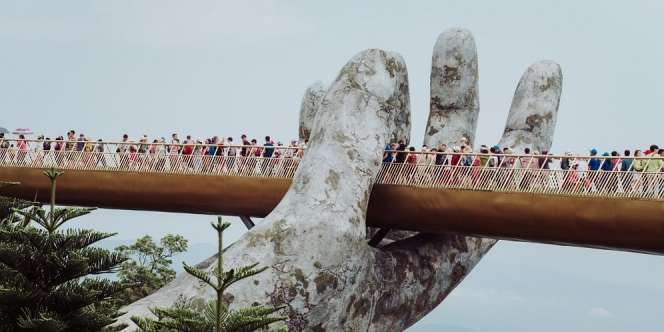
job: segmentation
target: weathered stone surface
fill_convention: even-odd
[[[387,310],[393,314],[384,316],[381,323],[386,327],[398,328],[410,326],[423,317],[445,299],[453,290],[472,270],[481,259],[498,241],[491,239],[454,235],[442,236],[419,234],[403,240],[391,243],[382,248],[389,253],[390,259],[383,260],[383,277],[392,276],[391,280],[410,280],[407,287],[400,292],[397,299],[392,295],[383,295],[379,301],[381,310]],[[523,95],[515,95],[512,107],[508,116],[508,126],[511,119],[526,118],[539,114],[548,114],[552,122],[544,122],[515,131],[506,130],[501,142],[513,138],[513,148],[522,149],[526,142],[542,149],[549,149],[552,141],[558,109],[560,90],[554,90],[559,92],[547,95],[550,99],[534,108],[515,107],[514,104],[521,104],[524,99],[533,100],[533,93],[525,90]],[[448,144],[458,142],[458,128],[474,128],[477,118],[469,116],[448,119],[449,123],[439,131],[432,133],[427,129],[424,142],[429,146],[436,146],[443,143]],[[432,96],[436,93],[461,96],[470,95],[477,97],[476,86],[466,85],[464,89],[457,86],[446,87],[454,91],[443,91],[432,85]],[[437,48],[449,49],[442,35],[437,44]],[[528,82],[541,75],[530,75],[526,81],[519,84],[534,84]],[[558,74],[559,80],[554,80],[560,88],[562,76]],[[551,66],[547,64],[545,73],[552,73]],[[472,135],[467,137],[472,143],[475,133],[473,129]],[[403,283],[395,282],[394,287],[403,287]],[[391,325],[385,321],[398,319],[402,322],[394,321]],[[468,32],[466,38],[473,40]],[[421,277],[412,277],[411,272]],[[405,294],[415,295],[409,298]],[[438,112],[432,108],[431,113]],[[546,126],[544,131],[540,125]],[[430,114],[430,119],[436,117]]]
[[[516,89],[502,139],[499,145],[511,147],[530,147],[535,151],[549,150],[553,137],[562,88],[562,72],[560,67],[556,62],[544,60],[531,65],[525,72],[521,78]]]
[[[494,244],[494,240],[453,235],[439,236],[420,234],[404,239],[400,239],[378,248],[368,246],[366,240],[365,213],[371,188],[380,165],[385,142],[409,137],[410,115],[406,66],[399,55],[378,50],[369,50],[359,54],[348,62],[323,98],[313,124],[309,148],[284,199],[268,217],[225,251],[226,266],[238,266],[257,262],[272,268],[256,277],[251,286],[241,282],[231,288],[227,297],[233,306],[247,306],[257,301],[287,305],[288,325],[292,331],[379,331],[402,330],[410,326],[436,307],[464,278]],[[128,306],[122,320],[127,322],[130,315],[150,315],[148,307],[170,305],[180,297],[210,299],[212,291],[184,273],[171,283],[154,294]],[[477,115],[448,118],[445,129],[426,135],[429,145],[458,142],[459,128],[472,128],[467,137],[472,143]],[[540,125],[505,132],[515,138],[514,147],[521,147],[525,141],[544,148],[550,146],[553,130],[542,130]],[[551,114],[554,126],[558,102],[535,108],[512,107],[509,118],[528,117],[534,114]],[[471,89],[477,99],[477,86],[467,85],[463,88],[454,87],[454,95],[469,95]],[[201,265],[211,270],[216,259],[212,256]],[[527,90],[524,96],[515,97],[515,104],[529,98]],[[439,41],[441,49],[450,48]]]
[[[308,87],[305,91],[301,104],[299,122],[299,139],[301,143],[309,139],[313,122],[321,102],[327,91],[327,87],[322,82],[318,81]]]
[[[226,250],[225,259],[227,266],[238,266],[256,262],[272,267],[256,277],[258,284],[251,287],[242,283],[229,289],[229,298],[233,299],[231,306],[239,305],[246,306],[260,300],[287,305],[288,324],[292,331],[311,330],[383,330],[372,327],[372,321],[390,313],[376,311],[377,293],[383,292],[378,260],[380,252],[368,246],[365,239],[365,214],[371,188],[380,166],[384,144],[408,127],[401,122],[409,117],[408,83],[405,63],[399,55],[379,50],[368,50],[351,59],[343,68],[322,102],[314,123],[308,151],[296,173],[292,186],[281,202],[269,216]],[[149,315],[148,307],[170,305],[181,296],[210,298],[213,292],[187,275],[181,274],[171,283],[157,292],[124,308],[128,313],[122,318],[126,323],[130,315]]]
[[[390,268],[395,279],[410,280],[409,287],[401,292],[405,294],[419,294],[419,296],[412,296],[407,300],[393,301],[390,311],[395,314],[389,317],[394,321],[388,326],[405,328],[415,323],[442,302],[480,260],[487,251],[495,244],[495,240],[456,235],[438,236],[408,232],[410,237],[386,245],[383,249],[391,254],[392,261],[382,266]],[[431,106],[428,125],[424,137],[424,144],[428,146],[437,146],[441,144],[456,145],[461,143],[461,137],[465,137],[472,146],[474,140],[479,111],[477,73],[477,58],[474,41],[471,33],[462,29],[450,29],[440,35],[434,49],[434,53],[431,80]],[[416,278],[406,276],[402,273],[412,273],[421,276]],[[391,275],[388,271],[383,275]]]
[[[472,146],[476,130],[479,110],[478,64],[476,46],[472,34],[467,30],[459,28],[453,28],[441,33],[434,47],[430,86],[430,110],[424,142],[426,146],[434,146],[441,143],[452,145],[460,145],[462,136],[467,138]]]

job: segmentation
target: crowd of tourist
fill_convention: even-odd
[[[113,166],[128,170],[181,170],[212,172],[224,170],[233,171],[244,174],[253,172],[257,166],[261,173],[273,172],[278,160],[285,159],[293,160],[301,159],[306,148],[307,141],[299,142],[293,139],[288,146],[279,141],[275,142],[270,136],[266,136],[260,145],[257,139],[250,139],[244,134],[240,136],[240,140],[236,143],[232,137],[222,138],[215,136],[202,140],[197,140],[188,135],[182,140],[175,132],[168,141],[164,137],[150,140],[146,134],[133,141],[126,133],[117,142],[108,142],[101,139],[94,140],[83,134],[76,134],[75,130],[71,130],[64,136],[58,136],[54,139],[40,135],[34,140],[29,140],[23,135],[19,135],[14,139],[5,138],[4,134],[0,134],[0,162],[26,163],[43,164],[45,161],[56,167],[103,166]],[[295,163],[284,163],[291,166],[280,168],[285,177],[294,172]],[[33,160],[28,160],[28,151],[35,152]],[[258,158],[268,160],[259,162]]]
[[[635,149],[633,155],[631,150],[625,150],[623,155],[616,151],[608,152],[599,155],[598,150],[593,148],[587,156],[577,155],[567,152],[561,157],[555,157],[547,151],[532,151],[527,147],[516,156],[514,151],[507,147],[502,148],[497,145],[490,147],[483,145],[475,152],[469,145],[448,147],[445,143],[431,149],[424,145],[418,153],[413,146],[407,147],[404,142],[387,144],[383,156],[383,163],[433,164],[438,165],[467,166],[540,169],[552,169],[551,164],[555,161],[559,162],[559,169],[565,170],[574,169],[583,169],[591,171],[626,171],[663,172],[664,149],[654,145],[645,150]]]
[[[483,183],[486,188],[488,183],[503,187],[536,188],[587,191],[596,190],[610,192],[649,192],[664,195],[664,149],[654,144],[644,150],[624,150],[622,156],[618,151],[605,152],[600,155],[597,149],[591,149],[588,155],[577,155],[567,152],[561,156],[554,156],[547,151],[532,151],[527,147],[517,153],[506,147],[482,145],[477,151],[473,150],[466,140],[462,139],[461,145],[450,147],[444,144],[431,148],[424,146],[419,154],[413,146],[409,147],[402,141],[385,145],[383,156],[383,164],[404,164],[405,171],[399,176],[412,177],[431,177],[430,169],[421,165],[443,166],[433,168],[433,173],[437,173],[442,182],[448,185],[457,185],[465,181],[470,184]],[[551,172],[546,170],[555,170],[563,170],[562,178],[550,176]],[[506,169],[520,172],[500,172]]]
[[[25,162],[29,150],[39,152],[31,162],[42,162],[47,158],[56,166],[62,167],[75,165],[109,166],[108,154],[115,156],[114,166],[125,169],[168,170],[185,170],[205,172],[235,172],[241,174],[254,174],[291,176],[297,166],[296,161],[302,158],[306,150],[307,141],[301,142],[292,139],[287,146],[267,135],[259,145],[257,138],[251,139],[243,134],[237,142],[231,137],[211,137],[204,140],[197,140],[188,135],[183,139],[173,133],[168,141],[164,137],[150,140],[146,134],[133,141],[126,133],[118,142],[113,143],[92,139],[71,129],[65,136],[59,136],[54,139],[41,135],[29,142],[23,134],[11,140],[0,133],[0,162],[11,161],[21,163]],[[521,170],[567,170],[560,186],[568,189],[572,187],[582,190],[600,183],[609,190],[633,191],[656,187],[664,192],[664,150],[655,145],[643,150],[626,150],[621,154],[616,151],[600,153],[595,149],[591,149],[589,155],[581,156],[567,152],[561,156],[553,156],[547,151],[532,151],[528,148],[516,152],[507,147],[481,145],[478,149],[473,149],[466,138],[462,138],[459,146],[449,146],[442,144],[436,147],[424,146],[418,150],[402,141],[385,145],[382,162],[386,165],[398,165],[402,168],[403,178],[430,177],[438,170],[439,178],[451,181],[497,181],[492,178],[485,178],[491,171],[508,169]],[[543,185],[544,179],[521,179],[517,186]],[[651,181],[647,179],[653,174],[657,176]],[[643,177],[637,174],[650,174]]]
[[[214,136],[203,141],[193,139],[191,135],[187,135],[185,139],[181,140],[178,135],[174,133],[168,142],[164,137],[150,141],[146,134],[136,140],[130,140],[129,135],[125,134],[120,139],[115,152],[119,153],[132,152],[140,154],[146,153],[153,154],[175,154],[190,155],[199,154],[206,155],[229,156],[280,157],[282,152],[291,151],[300,157],[306,147],[306,141],[300,143],[296,140],[291,141],[289,146],[284,146],[282,142],[275,143],[270,136],[265,136],[265,141],[261,144],[255,139],[248,140],[247,135],[241,135],[240,142],[235,143],[233,137],[221,138]],[[54,139],[40,135],[36,138],[36,143],[31,145],[43,151],[57,151],[110,152],[105,150],[107,143],[101,139],[93,140],[83,134],[76,135],[75,130],[70,130],[66,136],[58,136]],[[29,150],[28,141],[22,133],[14,139],[5,138],[4,134],[0,133],[0,149],[14,149],[20,151]]]

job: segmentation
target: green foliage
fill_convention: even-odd
[[[27,201],[16,198],[10,197],[0,196],[0,227],[4,225],[9,224],[21,222],[25,222],[25,219],[20,217],[21,216],[16,215],[15,210],[22,210],[32,206],[37,206],[39,203],[31,202]],[[18,185],[18,183],[8,182],[0,182],[0,189],[10,186]]]
[[[226,271],[223,270],[223,233],[231,224],[226,223],[219,217],[217,223],[211,225],[218,232],[218,264],[210,273],[183,263],[185,271],[211,287],[216,291],[216,300],[203,304],[187,301],[178,303],[170,308],[152,308],[151,311],[158,319],[134,317],[130,318],[142,331],[149,332],[245,332],[266,329],[272,323],[284,320],[286,317],[274,315],[284,307],[275,307],[258,305],[247,308],[243,308],[235,310],[229,310],[223,299],[224,291],[232,284],[265,271],[266,267],[258,268],[258,263]]]
[[[151,237],[147,235],[136,240],[134,244],[128,246],[124,245],[116,248],[117,252],[130,258],[121,264],[118,274],[120,281],[125,287],[121,295],[119,296],[120,304],[127,304],[149,295],[175,278],[176,272],[171,267],[172,262],[171,258],[176,254],[181,253],[186,251],[188,247],[188,241],[180,235],[167,234],[161,240],[159,245],[155,243]]]
[[[217,310],[215,301],[202,305],[191,302],[178,303],[171,308],[162,309],[154,308],[150,310],[158,319],[154,320],[138,318],[132,318],[142,331],[149,332],[179,331],[198,332],[218,331],[216,327],[217,319]],[[264,329],[270,324],[284,319],[283,317],[275,316],[271,316],[281,309],[280,307],[255,306],[233,311],[223,311],[220,318],[221,328],[219,331],[229,331],[246,332]]]
[[[90,246],[115,234],[81,229],[59,229],[67,222],[77,217],[88,214],[95,209],[77,208],[55,208],[56,180],[62,173],[50,169],[44,173],[51,179],[51,203],[49,212],[40,207],[25,208],[20,204],[12,209],[14,214],[27,222],[8,222],[0,225],[0,331],[102,331],[105,326],[115,322],[119,312],[109,299],[123,288],[120,283],[90,276],[114,272],[125,259],[124,255]]]
[[[24,209],[34,205],[33,203],[11,197],[0,196],[0,230],[4,228],[16,224],[25,224],[29,222],[29,218],[27,221],[16,214],[14,210]],[[19,280],[15,277],[15,272],[0,262],[0,292],[2,292],[5,288],[19,283]],[[0,310],[0,322],[4,321],[8,319],[8,313]],[[5,187],[17,185],[17,183],[0,182],[0,189]],[[3,325],[0,323],[0,327]]]

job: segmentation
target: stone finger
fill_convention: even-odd
[[[430,111],[424,139],[424,144],[431,147],[441,144],[454,145],[462,144],[462,138],[466,138],[472,147],[476,131],[479,112],[478,60],[476,47],[474,39],[470,31],[459,28],[452,28],[440,34],[433,50],[430,90]]]
[[[562,71],[559,65],[552,61],[544,60],[529,66],[518,83],[502,137],[499,144],[502,147],[508,147],[518,149],[529,147],[535,151],[547,151],[551,148],[557,117],[562,89]],[[518,154],[522,151],[514,151]]]
[[[309,139],[314,120],[319,107],[320,107],[321,102],[327,91],[327,86],[318,81],[310,85],[306,90],[302,99],[299,117],[299,138],[300,142],[304,142]]]

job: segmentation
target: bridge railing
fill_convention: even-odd
[[[130,152],[95,152],[73,151],[16,151],[0,149],[0,167],[17,167],[48,168],[53,167],[61,169],[103,171],[122,171],[154,173],[213,175],[254,176],[282,178],[292,178],[299,164],[300,158],[276,158],[228,156],[186,155],[175,154],[167,155],[142,154]]]
[[[376,183],[433,188],[442,188],[487,191],[504,192],[524,192],[528,193],[615,198],[631,198],[664,200],[664,173],[658,172],[619,171],[585,170],[581,171],[577,169],[564,170],[560,169],[524,168],[517,166],[506,167],[482,166],[455,166],[428,164],[387,163],[383,165],[379,173]]]
[[[420,187],[544,194],[664,200],[664,174],[662,170],[662,159],[658,157],[631,157],[528,155],[505,155],[470,153],[445,153],[398,151],[386,151],[399,162],[384,163],[378,174],[377,183]],[[82,142],[61,142],[57,148],[53,142],[46,151],[42,141],[13,141],[8,148],[0,148],[0,167],[20,167],[43,168],[54,167],[63,169],[105,171],[123,171],[155,173],[244,176],[279,178],[292,178],[304,153],[304,148],[277,146],[273,147],[226,145],[143,143],[121,142]]]

